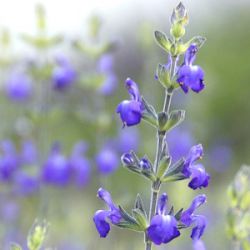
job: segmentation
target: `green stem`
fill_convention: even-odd
[[[160,191],[161,183],[158,179],[156,181],[152,183],[151,195],[150,204],[149,217],[149,221],[151,221],[152,217],[155,215],[156,211],[156,207],[159,191]],[[157,173],[160,157],[160,156],[162,152],[163,144],[166,133],[166,132],[161,133],[163,132],[158,131],[157,134],[157,142],[156,155],[154,165],[154,172]],[[171,104],[172,94],[172,90],[167,91],[166,89],[165,96],[163,107],[163,112],[166,112],[167,115],[169,115],[170,106]],[[170,71],[171,79],[173,79],[174,78],[176,66],[177,58],[172,58],[171,68]],[[146,233],[145,234],[145,250],[151,250],[152,248],[152,241],[149,240]],[[168,151],[168,147],[166,147],[167,149],[167,153]]]

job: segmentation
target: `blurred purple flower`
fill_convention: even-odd
[[[169,242],[180,235],[180,233],[177,227],[177,222],[174,216],[172,216],[168,214],[166,214],[166,208],[167,198],[168,200],[166,193],[162,194],[158,201],[157,213],[156,214],[152,219],[150,223],[150,225],[147,229],[147,234],[150,240],[154,242],[157,246],[163,243],[167,243]]]
[[[6,92],[9,98],[14,101],[24,101],[30,98],[32,93],[32,83],[28,76],[22,73],[13,72],[10,77],[6,82],[5,89],[6,87]]]
[[[180,85],[180,86],[185,93],[188,93],[190,87],[194,92],[198,93],[205,87],[204,82],[204,73],[201,67],[197,65],[193,65],[193,63],[196,57],[196,54],[198,50],[197,46],[195,44],[191,44],[189,48],[187,50],[185,54],[184,63],[179,69],[178,72],[177,81]]]
[[[106,143],[101,149],[96,156],[96,162],[97,168],[100,173],[105,175],[113,173],[119,166],[120,162],[120,160],[119,156],[117,152],[112,145],[114,144],[110,143]]]
[[[123,129],[119,131],[118,144],[119,152],[124,153],[122,152],[127,152],[131,150],[137,151],[139,144],[139,131],[134,127],[130,127],[132,128],[124,129]]]
[[[15,171],[19,166],[19,162],[17,157],[15,148],[12,142],[8,140],[4,141],[2,141],[0,147],[1,145],[1,152],[2,150],[0,157],[0,180],[5,181],[10,181],[12,178]]]
[[[55,143],[52,148],[49,156],[47,160],[43,166],[42,173],[42,178],[45,182],[56,185],[62,186],[68,184],[70,177],[70,166],[68,161],[66,157],[62,154],[60,145],[57,143]]]
[[[20,171],[16,173],[14,180],[14,191],[20,195],[31,195],[35,193],[39,190],[40,183],[38,178],[39,177],[30,175],[22,171]]]
[[[111,73],[113,72],[114,64],[114,59],[112,55],[110,54],[105,54],[101,56],[98,62],[97,67],[98,71],[103,74]]]
[[[120,117],[122,121],[125,126],[131,126],[139,124],[141,120],[143,109],[143,105],[141,100],[141,96],[137,85],[134,81],[129,78],[128,78],[125,83],[126,87],[127,88],[131,98],[131,100],[125,100],[120,103],[117,107],[117,108],[116,112],[120,114]]]
[[[112,55],[110,54],[106,54],[102,55],[98,62],[97,68],[98,72],[99,72],[104,75],[104,79],[105,78],[99,89],[99,92],[103,95],[109,95],[113,94],[116,88],[117,88],[118,82],[117,76],[115,75],[113,67],[114,63],[114,59]]]
[[[194,143],[194,139],[191,134],[186,130],[182,130],[178,128],[176,128],[172,130],[167,134],[167,140],[169,147],[170,154],[172,158],[173,163],[174,162],[178,160],[188,154],[190,148]]]
[[[84,156],[87,147],[86,144],[83,142],[78,142],[74,147],[69,161],[70,167],[71,167],[75,183],[78,187],[82,187],[86,186],[89,182],[90,180],[91,168],[89,160]]]
[[[23,141],[22,145],[21,154],[20,156],[22,164],[31,165],[36,163],[38,159],[37,150],[36,146],[35,145],[32,141]]]
[[[189,208],[182,212],[180,220],[184,225],[188,227],[193,226],[191,237],[194,240],[199,240],[200,238],[203,234],[206,227],[207,222],[205,216],[199,215],[195,215],[194,212],[196,209],[206,202],[206,196],[204,195],[199,195],[195,197],[191,204]]]
[[[209,160],[212,164],[210,165],[215,169],[220,172],[222,172],[229,168],[232,158],[232,154],[233,154],[232,150],[229,146],[225,145],[216,145],[212,147],[212,149],[209,154]]]
[[[110,226],[108,222],[107,223],[108,218],[109,220],[112,224],[117,224],[121,221],[122,217],[119,209],[113,202],[111,196],[109,192],[102,188],[101,187],[98,191],[98,197],[104,201],[107,205],[109,208],[109,210],[98,210],[95,214],[93,218],[96,228],[100,235],[100,237],[106,237],[108,234],[110,230]]]
[[[76,79],[76,72],[73,68],[69,61],[63,56],[59,56],[55,59],[57,59],[57,64],[52,73],[53,87],[57,90],[61,90],[61,91],[66,89],[73,84]]]
[[[114,172],[119,166],[119,157],[116,151],[111,147],[106,145],[100,150],[96,157],[96,162],[98,170],[101,174],[109,174]]]

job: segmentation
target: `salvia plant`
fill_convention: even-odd
[[[232,249],[237,250],[243,249],[244,250],[250,250],[250,166],[242,166],[236,175],[234,179],[228,188],[228,197],[230,202],[230,206],[228,210],[227,217],[227,230],[228,234],[232,241]]]
[[[203,156],[203,148],[201,144],[194,145],[186,156],[173,163],[171,161],[166,135],[184,120],[185,110],[172,110],[170,107],[173,94],[180,88],[186,95],[191,90],[198,93],[204,89],[204,72],[202,68],[194,63],[198,51],[205,41],[205,37],[197,36],[186,42],[182,41],[185,33],[185,27],[188,23],[188,16],[187,11],[183,4],[179,3],[174,9],[170,19],[171,25],[170,33],[171,38],[162,32],[156,30],[155,35],[157,44],[162,48],[168,58],[167,63],[158,65],[155,76],[156,80],[161,83],[165,96],[163,107],[161,111],[157,113],[155,108],[145,100],[141,94],[138,86],[133,80],[129,78],[124,82],[130,96],[130,99],[122,101],[117,107],[117,113],[119,114],[124,127],[134,126],[138,124],[142,121],[147,121],[156,131],[157,137],[157,145],[154,163],[153,164],[147,156],[141,157],[137,156],[134,151],[129,151],[124,153],[121,158],[122,163],[125,168],[135,173],[148,179],[151,184],[151,198],[149,212],[145,207],[140,194],[137,195],[132,213],[127,212],[122,206],[116,205],[113,201],[110,193],[102,187],[98,191],[98,197],[105,202],[108,207],[106,210],[99,210],[95,213],[93,218],[95,225],[100,237],[107,237],[110,230],[110,224],[143,233],[145,237],[145,250],[152,250],[152,242],[156,245],[165,244],[180,236],[182,230],[192,227],[191,236],[195,246],[199,249],[204,248],[203,242],[200,239],[203,234],[207,224],[205,216],[196,214],[196,209],[206,202],[206,196],[202,194],[195,197],[188,208],[183,208],[176,210],[172,204],[168,210],[168,196],[165,192],[160,194],[161,188],[163,183],[190,179],[188,186],[194,190],[208,186],[210,178],[201,164],[196,162]]]

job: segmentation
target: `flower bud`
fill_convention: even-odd
[[[41,222],[37,220],[36,220],[31,229],[28,235],[27,242],[28,248],[31,250],[39,250],[42,245],[44,241],[48,231],[48,224],[45,220]]]
[[[178,22],[182,24],[182,25],[186,25],[188,22],[188,18],[187,11],[185,7],[182,3],[181,1],[174,10],[173,10],[170,21],[171,21],[172,26],[173,25]]]
[[[188,18],[187,11],[184,5],[180,2],[176,8],[173,11],[171,18],[171,22],[172,26],[170,31],[172,36],[176,39],[178,40],[185,35],[185,30],[184,26],[187,25],[188,21]]]
[[[156,178],[154,173],[152,164],[151,163],[145,155],[140,161],[140,166],[142,170],[142,174],[147,178],[153,181],[155,181]]]
[[[172,36],[178,40],[179,39],[185,35],[185,30],[184,26],[180,23],[175,23],[177,24],[174,24],[171,28],[170,32]]]
[[[127,165],[131,166],[129,165],[134,165],[135,163],[134,159],[131,153],[126,153],[122,155],[121,159],[122,163],[126,166]]]

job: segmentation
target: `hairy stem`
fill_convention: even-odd
[[[156,182],[152,183],[151,195],[150,204],[149,217],[149,221],[151,221],[152,217],[155,215],[156,211],[156,206],[161,184],[158,180]],[[163,144],[166,133],[166,132],[163,133],[159,131],[157,133],[157,144],[155,160],[154,165],[154,172],[157,173],[160,157],[160,156],[162,152]],[[165,97],[163,107],[163,112],[166,112],[167,115],[169,115],[170,106],[171,104],[172,94],[172,90],[166,90],[165,95]],[[175,75],[176,71],[175,73],[176,68],[177,58],[172,58],[172,60],[170,72],[171,79],[173,79]],[[152,243],[148,238],[146,232],[145,235],[145,250],[151,250],[152,248]],[[167,153],[168,151],[168,147],[166,147]]]

